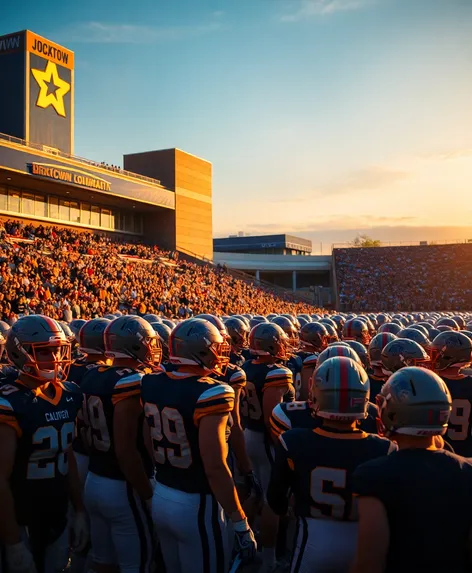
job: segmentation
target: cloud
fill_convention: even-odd
[[[354,192],[368,191],[382,188],[410,177],[411,173],[407,171],[378,165],[373,165],[365,168],[348,173],[341,179],[335,180],[315,190],[314,195],[336,194],[337,195]]]
[[[371,3],[371,0],[300,0],[293,5],[293,11],[280,15],[279,20],[283,22],[295,22],[317,16],[324,16],[343,11],[353,11],[361,9]]]
[[[184,26],[166,27],[139,25],[110,23],[91,21],[71,25],[54,36],[59,36],[58,41],[63,42],[114,44],[153,44],[166,41],[174,41],[201,36],[221,30],[223,26],[220,22],[213,22],[192,26]]]
[[[468,157],[472,157],[472,148],[468,147],[469,148],[461,148],[439,153],[433,153],[429,154],[421,155],[422,158],[430,160],[445,161],[463,158]]]

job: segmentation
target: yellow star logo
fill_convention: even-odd
[[[35,105],[44,109],[50,106],[54,108],[59,116],[66,117],[64,102],[64,96],[70,91],[71,85],[60,78],[58,72],[56,64],[49,60],[44,71],[37,69],[32,69],[32,73],[39,86],[39,94]]]

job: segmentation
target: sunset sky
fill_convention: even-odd
[[[28,28],[76,51],[76,154],[121,165],[123,153],[177,147],[212,161],[214,170],[214,236],[244,231],[249,233],[290,232],[313,239],[315,252],[320,246],[351,239],[359,231],[387,241],[472,238],[472,0],[191,0],[81,1],[60,4],[19,0],[1,7],[0,34]]]

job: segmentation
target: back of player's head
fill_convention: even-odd
[[[328,332],[325,325],[319,322],[310,322],[303,326],[300,331],[300,343],[303,349],[315,352],[322,352],[327,347],[328,341]]]
[[[120,317],[116,318],[107,325],[104,332],[105,352],[106,356],[113,359],[124,359],[133,360],[144,365],[153,366],[158,364],[162,356],[162,352],[159,340],[154,330],[148,322],[139,316],[133,315],[125,315]]]
[[[289,357],[289,340],[287,335],[279,325],[272,323],[261,323],[253,327],[249,335],[249,347],[251,354],[263,359],[268,360],[278,359],[279,360],[287,360]]]
[[[463,333],[451,330],[442,332],[435,337],[431,344],[430,348],[432,367],[433,371],[442,371],[451,368],[459,369],[470,365],[472,358],[472,343],[469,337]]]
[[[247,349],[249,344],[248,341],[250,329],[247,325],[241,318],[235,317],[229,317],[225,322],[225,326],[228,334],[231,340],[232,345],[238,349]]]
[[[367,369],[370,367],[369,358],[368,352],[366,346],[362,343],[356,340],[346,340],[345,342],[356,352],[360,359],[365,369]]]
[[[380,432],[388,435],[399,434],[414,436],[425,436],[442,435],[446,432],[451,410],[451,397],[444,381],[436,374],[430,370],[419,367],[406,367],[393,374],[383,386],[376,399],[382,427]]]
[[[317,360],[317,367],[321,366],[325,361],[331,358],[336,357],[344,357],[353,359],[357,363],[362,366],[361,360],[357,353],[350,347],[347,345],[334,344],[329,346],[320,353]]]
[[[352,421],[364,419],[366,415],[370,392],[370,385],[368,375],[362,366],[352,358],[335,356],[326,360],[314,371],[311,392],[311,398],[315,412],[319,417],[339,421]]]
[[[105,344],[104,335],[106,327],[110,324],[111,320],[104,318],[95,318],[85,323],[80,330],[78,335],[79,343],[79,350],[89,356],[96,355],[105,355]]]
[[[381,354],[383,349],[388,343],[397,338],[395,334],[387,332],[380,332],[373,337],[369,344],[368,350],[370,363],[374,368],[381,368],[382,363],[381,360]]]
[[[418,366],[422,365],[426,366],[429,362],[429,357],[423,347],[413,340],[397,338],[388,343],[383,349],[381,354],[382,368],[384,374],[389,375],[397,371],[402,368],[409,366]]]
[[[201,368],[207,373],[213,372],[217,374],[223,374],[229,364],[230,348],[226,338],[220,332],[217,327],[209,321],[199,318],[191,318],[181,322],[173,329],[169,338],[169,358],[170,362],[180,365],[196,366]]]
[[[344,340],[356,340],[364,344],[368,344],[370,340],[370,336],[368,327],[365,321],[364,321],[359,318],[354,318],[349,320],[344,324],[343,331],[343,336]]]

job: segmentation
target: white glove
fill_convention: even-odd
[[[12,545],[5,545],[6,559],[9,573],[36,573],[36,568],[32,554],[23,541]]]
[[[243,563],[247,563],[254,559],[257,551],[257,544],[253,532],[248,523],[247,518],[233,523],[236,540],[236,548],[240,554]]]
[[[73,538],[72,548],[74,551],[79,553],[85,549],[89,541],[89,526],[87,516],[84,512],[77,512],[72,526]]]

